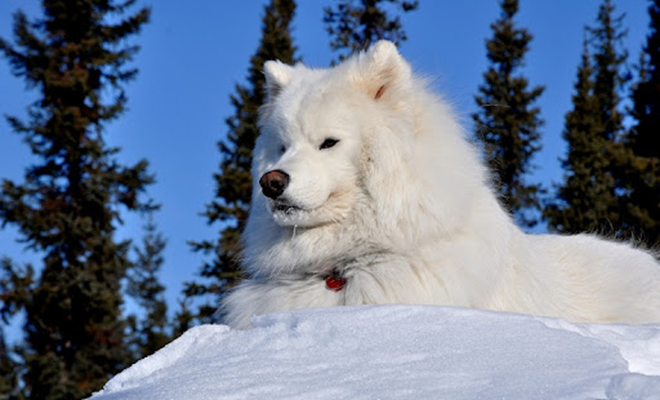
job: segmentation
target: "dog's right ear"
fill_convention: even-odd
[[[276,61],[268,61],[264,63],[264,72],[266,80],[266,86],[268,98],[273,98],[279,94],[282,90],[290,81],[293,74],[293,67],[285,64],[278,60]]]

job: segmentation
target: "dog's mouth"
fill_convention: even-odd
[[[344,192],[336,191],[331,193],[323,202],[317,205],[298,202],[284,196],[276,199],[269,199],[268,204],[268,210],[277,224],[285,227],[295,226],[303,228],[311,228],[332,223],[341,222],[348,214],[353,204],[351,198],[351,192]],[[349,197],[347,199],[342,199],[342,194]]]
[[[319,220],[318,214],[319,208],[311,208],[307,207],[281,199],[275,201],[271,201],[269,207],[271,214],[278,225],[283,226],[314,227],[325,221]]]
[[[275,203],[272,209],[274,213],[285,213],[283,214],[289,215],[299,211],[303,211],[303,208],[300,207],[295,205],[283,203]]]
[[[271,211],[275,214],[291,215],[302,212],[307,210],[297,205],[282,201],[277,201],[272,203]]]

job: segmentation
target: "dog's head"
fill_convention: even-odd
[[[360,53],[331,69],[310,69],[302,65],[289,66],[277,61],[268,61],[264,67],[267,90],[267,102],[262,108],[259,121],[260,133],[253,155],[253,207],[264,207],[278,225],[312,227],[342,221],[366,193],[363,180],[364,168],[369,168],[370,156],[367,149],[374,131],[383,125],[392,126],[392,118],[400,124],[407,120],[400,115],[406,108],[396,93],[402,89],[410,79],[410,68],[392,43],[381,40],[364,53]]]

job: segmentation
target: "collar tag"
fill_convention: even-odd
[[[329,290],[336,292],[343,290],[345,283],[346,285],[347,280],[344,278],[332,275],[325,278],[326,286]]]

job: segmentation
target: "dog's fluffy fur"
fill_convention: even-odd
[[[300,64],[292,67],[275,61],[265,63],[268,97],[259,119],[261,133],[256,145],[253,164],[254,190],[249,219],[244,234],[244,268],[250,277],[226,296],[221,309],[226,323],[239,328],[249,327],[251,316],[277,311],[310,307],[394,303],[451,305],[560,317],[572,321],[602,323],[613,322],[636,323],[660,322],[660,266],[651,255],[629,245],[587,236],[528,235],[520,230],[499,204],[488,182],[489,176],[450,109],[444,102],[431,94],[390,42],[382,41],[331,69],[310,69]],[[285,172],[291,179],[283,193],[275,199],[265,197],[258,182],[264,173],[276,170]],[[333,273],[347,279],[344,289],[337,292],[327,289],[324,278]],[[328,139],[338,140],[334,146],[321,146]]]

